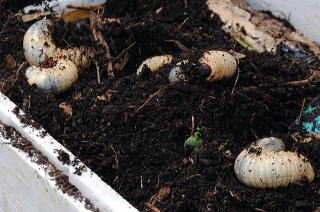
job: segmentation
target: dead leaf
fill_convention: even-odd
[[[127,51],[124,56],[121,60],[120,63],[116,63],[115,66],[116,69],[120,71],[123,70],[126,65],[128,61],[130,56],[129,55]]]
[[[65,102],[63,102],[59,104],[59,108],[63,109],[63,110],[65,113],[66,114],[70,116],[72,116],[72,109],[71,105],[70,105]]]
[[[156,202],[162,203],[160,202],[164,199],[170,194],[171,190],[169,187],[165,187],[161,188],[158,192],[158,193],[151,197],[150,201],[153,206]]]
[[[8,54],[5,58],[6,64],[8,68],[12,68],[17,66],[17,64],[15,60],[11,54]]]

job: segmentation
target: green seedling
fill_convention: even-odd
[[[201,131],[208,128],[204,127],[197,127],[195,131],[192,136],[191,136],[184,142],[184,146],[189,146],[198,147],[203,145],[203,141],[201,137]]]

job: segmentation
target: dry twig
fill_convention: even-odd
[[[110,54],[110,49],[102,34],[102,33],[97,30],[102,28],[102,20],[96,14],[92,14],[90,18],[90,27],[95,40],[98,42],[104,47],[105,51],[105,57],[108,62],[107,70],[108,74],[108,77],[113,78],[114,76],[111,53]]]
[[[147,208],[153,212],[162,212],[160,210],[150,203],[148,202],[144,203],[144,204]]]
[[[137,112],[147,105],[152,99],[159,95],[165,90],[170,87],[176,84],[176,82],[175,82],[168,84],[165,86],[161,88],[157,91],[149,96],[149,98],[138,108],[137,108],[136,112]]]

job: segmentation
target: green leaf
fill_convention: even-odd
[[[184,143],[184,146],[192,146],[197,147],[202,146],[203,142],[203,140],[201,138],[193,136],[189,137]]]

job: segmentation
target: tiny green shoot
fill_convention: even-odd
[[[203,126],[201,127],[197,127],[195,131],[192,136],[191,136],[184,142],[184,146],[189,146],[198,147],[203,145],[203,141],[201,137],[201,131],[207,129],[207,128]]]

